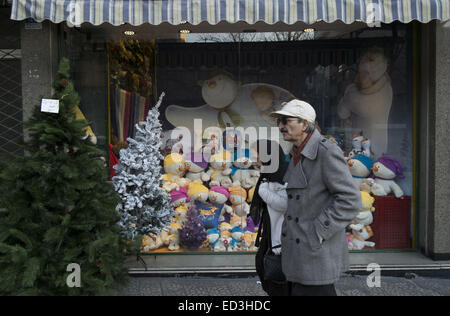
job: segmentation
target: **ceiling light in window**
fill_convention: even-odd
[[[179,31],[179,33],[184,34],[188,34],[192,31],[185,29],[183,29]]]
[[[135,34],[135,32],[130,30],[126,30],[128,31],[124,31],[124,34],[128,36],[134,36]]]
[[[303,30],[305,33],[311,33],[315,32],[315,29],[313,28],[307,28]]]

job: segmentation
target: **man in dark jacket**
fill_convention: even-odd
[[[278,119],[278,126],[285,140],[293,143],[292,158],[283,181],[288,183],[287,191],[288,195],[288,208],[283,225],[282,234],[282,267],[287,279],[290,283],[291,295],[336,295],[334,284],[343,272],[349,269],[349,256],[345,232],[345,228],[357,215],[361,207],[361,199],[359,190],[350,173],[342,152],[338,146],[322,136],[315,127],[316,114],[312,106],[305,102],[298,100],[293,100],[283,105],[282,109],[273,113]]]

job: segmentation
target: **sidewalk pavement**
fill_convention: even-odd
[[[120,290],[118,294],[122,296],[267,296],[258,281],[258,277],[238,277],[234,276],[220,277],[194,276],[181,276],[179,277],[130,277],[130,282],[128,287]],[[336,285],[336,289],[339,296],[450,296],[450,278],[423,277],[410,273],[403,277],[380,276],[380,287],[368,287],[367,282],[368,276],[356,275],[344,275]]]

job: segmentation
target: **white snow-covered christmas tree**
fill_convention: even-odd
[[[114,187],[122,202],[118,204],[116,208],[120,215],[120,220],[119,224],[122,229],[122,233],[127,240],[132,240],[145,234],[154,233],[159,233],[161,229],[169,225],[174,214],[170,204],[170,198],[161,187],[161,162],[163,158],[160,152],[162,126],[159,120],[159,108],[165,94],[162,93],[156,105],[149,112],[145,122],[141,122],[136,125],[136,139],[128,138],[129,148],[121,150],[119,164],[115,166],[116,175],[112,180]]]

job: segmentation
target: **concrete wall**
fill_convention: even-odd
[[[418,211],[419,215],[419,246],[426,255],[437,260],[450,260],[450,207],[450,130],[449,126],[450,110],[450,21],[445,23],[435,22],[421,26],[420,43],[421,41],[420,60],[419,85],[420,89],[418,134],[419,140],[419,173],[417,190],[419,197]]]
[[[58,52],[57,26],[46,21],[42,23],[42,29],[26,29],[25,23],[22,23],[21,30],[22,66],[22,86],[23,108],[23,116],[25,122],[31,115],[33,107],[40,104],[42,97],[52,97],[52,85],[56,75],[59,57]]]
[[[447,256],[450,259],[450,157],[450,54],[450,20],[445,23],[437,23],[436,28],[436,55],[435,112],[435,186],[434,196],[435,200],[433,221],[434,223],[432,252],[437,259]]]

